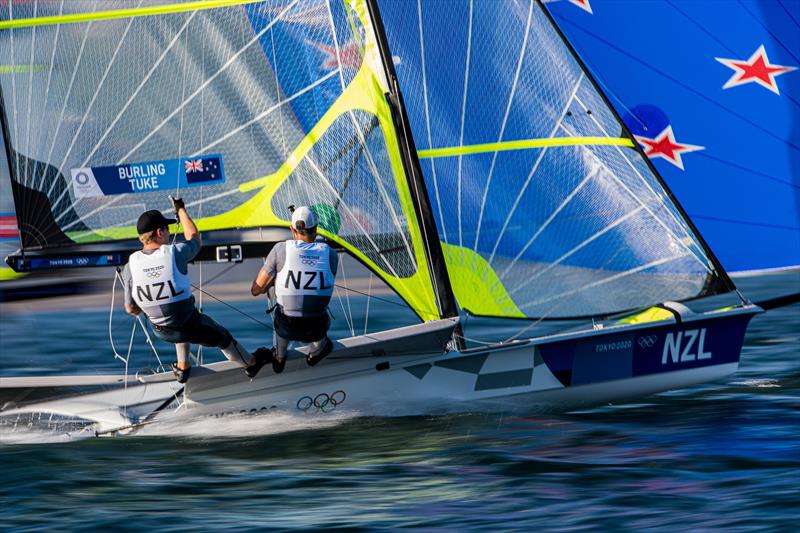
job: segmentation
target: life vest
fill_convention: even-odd
[[[163,306],[191,298],[191,288],[189,275],[181,273],[176,264],[174,256],[174,247],[170,245],[164,245],[148,255],[139,250],[129,257],[129,265],[132,283],[132,298],[154,324],[161,325],[169,319],[161,311]]]
[[[284,314],[291,317],[301,317],[318,316],[325,313],[333,292],[335,276],[331,270],[330,259],[330,250],[327,244],[319,242],[309,243],[289,239],[286,243],[286,256],[284,264],[277,274],[275,285],[276,300]]]

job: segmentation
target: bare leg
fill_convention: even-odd
[[[189,343],[177,343],[175,344],[177,359],[177,366],[182,370],[188,369],[191,365],[189,357],[191,344]]]
[[[241,345],[234,339],[233,339],[229,345],[221,349],[221,350],[227,359],[242,366],[247,366],[253,364],[254,360],[251,354]]]
[[[276,349],[276,353],[275,358],[279,361],[284,361],[287,355],[289,345],[290,341],[280,336],[276,333],[274,333],[274,342]]]

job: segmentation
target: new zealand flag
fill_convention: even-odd
[[[187,184],[192,185],[217,181],[223,181],[223,172],[221,158],[218,156],[205,156],[207,157],[191,158],[184,159],[183,163]]]

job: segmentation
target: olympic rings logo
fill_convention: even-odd
[[[305,260],[301,260],[301,264],[309,266],[311,266],[317,263],[317,260],[315,260],[303,259]]]
[[[75,180],[78,184],[83,186],[87,184],[89,184],[88,183],[90,179],[87,173],[82,171],[75,175]]]
[[[650,348],[654,346],[657,340],[657,335],[649,335],[647,336],[643,336],[638,338],[637,342],[641,348]]]
[[[147,277],[152,278],[156,278],[161,276],[161,271],[150,271],[146,273]]]
[[[311,396],[303,396],[297,401],[296,408],[307,414],[315,414],[319,412],[327,413],[333,411],[336,407],[344,402],[346,398],[346,393],[342,390],[337,390],[331,394],[321,393],[312,398]]]

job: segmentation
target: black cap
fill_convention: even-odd
[[[157,210],[151,210],[143,213],[139,218],[137,222],[137,231],[139,235],[150,232],[163,227],[176,223],[176,219],[171,219],[165,218],[161,212]]]

